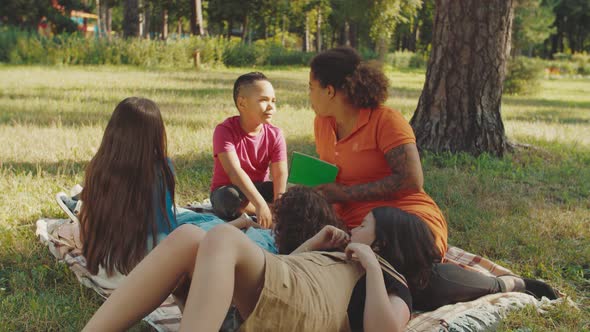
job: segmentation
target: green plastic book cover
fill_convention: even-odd
[[[298,152],[293,152],[292,155],[290,171],[289,172],[288,183],[305,185],[310,186],[314,186],[322,184],[334,182],[338,173],[338,167],[335,165],[321,160],[315,157]]]

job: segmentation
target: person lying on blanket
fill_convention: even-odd
[[[349,235],[344,231],[332,225],[326,226],[288,255],[275,255],[262,250],[234,227],[220,224],[208,232],[191,225],[184,225],[175,230],[164,240],[135,268],[88,322],[83,331],[120,331],[129,327],[159,305],[184,277],[192,280],[181,324],[180,331],[218,331],[232,300],[244,321],[241,331],[346,331],[361,325],[365,331],[402,331],[410,318],[411,298],[405,278],[391,267],[391,262],[376,255],[395,251],[394,241],[382,242],[378,239],[394,239],[391,228],[377,228],[375,220],[369,217]],[[298,207],[299,214],[320,210],[331,211],[328,203],[310,189],[307,205]],[[414,256],[412,263],[425,274],[430,270],[430,259]],[[281,206],[281,202],[297,191],[289,190],[275,202],[275,206]],[[281,218],[275,214],[277,227],[281,224]],[[317,250],[341,250],[329,252]]]
[[[392,251],[386,252],[381,249],[380,254],[389,261],[396,270],[406,277],[412,297],[413,310],[429,311],[445,305],[474,300],[482,296],[502,292],[527,292],[538,298],[545,296],[552,300],[558,297],[550,286],[538,280],[526,279],[510,275],[492,277],[449,263],[440,263],[438,251],[432,244],[436,242],[431,230],[416,216],[394,207],[376,207],[364,219],[373,218],[378,229],[388,229],[388,232],[377,232],[377,234],[393,234],[394,239],[377,238],[373,246],[385,247],[382,242],[391,241],[395,243]],[[312,189],[298,186],[292,188],[273,206],[273,211],[278,220],[275,227],[275,238],[278,251],[282,254],[288,254],[327,225],[334,226],[345,229],[339,221],[328,224],[324,220],[338,220],[333,211],[325,215],[332,215],[327,218],[301,220],[298,216],[301,206],[307,206],[312,202],[324,201],[323,197]],[[426,271],[421,267],[426,264],[432,268]]]
[[[86,168],[84,184],[80,197],[83,202],[79,214],[82,251],[87,261],[87,269],[96,275],[102,267],[110,277],[117,271],[127,275],[156,244],[160,242],[177,227],[184,223],[203,224],[203,228],[224,222],[213,215],[199,214],[185,209],[175,208],[175,182],[173,165],[168,156],[166,133],[160,110],[154,102],[146,98],[130,97],[120,102],[114,110],[105,130],[99,149]],[[274,251],[274,242],[269,230],[257,232],[253,230],[248,230],[250,237],[268,250]],[[256,223],[245,217],[241,217],[230,223],[238,228],[259,227]],[[67,202],[59,206],[68,206]]]

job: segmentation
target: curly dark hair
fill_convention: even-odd
[[[312,60],[310,65],[313,78],[319,81],[322,87],[332,85],[335,89],[344,93],[350,102],[356,107],[374,109],[385,102],[388,96],[388,88],[389,82],[379,63],[375,61],[369,62],[363,62],[357,51],[348,47],[339,47],[328,50],[317,55]]]
[[[436,248],[434,238],[430,229],[420,218],[414,215],[393,207],[379,207],[372,210],[375,221],[375,240],[372,247],[399,272],[406,277],[411,289],[422,289],[428,284],[434,263],[441,262],[441,254]]]
[[[278,199],[274,203],[272,207],[273,215],[275,239],[279,254],[289,254],[311,237],[318,233],[324,226],[331,225],[346,231],[345,226],[335,213],[332,207],[321,194],[309,187],[301,186],[294,186],[289,189]]]

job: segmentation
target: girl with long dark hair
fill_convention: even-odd
[[[82,251],[87,261],[87,269],[95,275],[103,268],[108,276],[112,276],[118,272],[128,274],[145,256],[156,245],[181,224],[186,223],[198,224],[207,229],[224,221],[212,215],[200,214],[184,209],[175,208],[175,181],[172,163],[168,156],[166,132],[160,111],[156,103],[148,99],[136,97],[129,97],[120,102],[114,110],[105,130],[99,149],[86,168],[84,184],[81,196],[83,203],[79,214]],[[272,249],[270,231],[266,234],[257,234],[263,247]],[[239,218],[231,223],[238,228],[257,225],[244,218]]]

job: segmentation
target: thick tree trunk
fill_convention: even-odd
[[[431,53],[426,76],[426,81],[416,111],[410,123],[415,130],[418,148],[439,152],[446,151],[457,152],[462,151],[477,155],[487,152],[500,157],[507,151],[507,142],[500,112],[503,80],[505,76],[505,64],[510,52],[513,0],[486,0],[484,6],[480,1],[466,0],[436,0],[436,6]]]
[[[139,0],[125,0],[123,9],[124,13],[123,26],[123,34],[124,38],[137,37],[140,35],[139,7]]]

